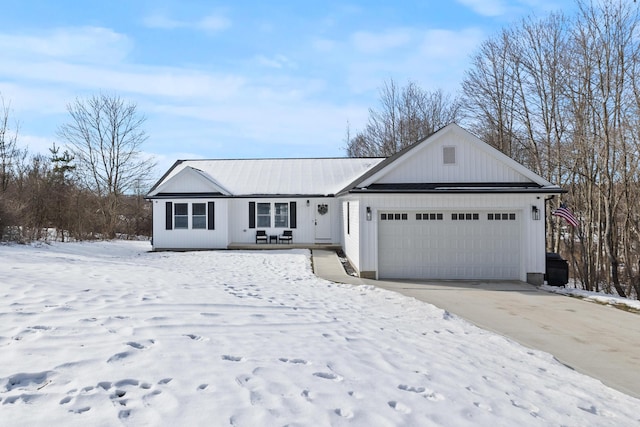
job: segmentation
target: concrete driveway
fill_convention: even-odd
[[[334,252],[313,250],[314,270],[318,276],[336,282],[371,285],[401,293],[444,309],[482,328],[510,338],[525,346],[550,353],[562,363],[582,373],[598,379],[607,385],[629,395],[640,398],[640,315],[562,295],[547,292],[522,282],[408,281],[379,281],[356,278],[347,275]]]

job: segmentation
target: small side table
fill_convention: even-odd
[[[275,241],[276,245],[278,242],[278,236],[276,235],[270,235],[269,238],[269,243],[273,243]]]

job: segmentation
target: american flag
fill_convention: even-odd
[[[552,215],[555,215],[560,217],[566,220],[571,226],[576,227],[578,226],[578,221],[576,217],[574,215],[566,206],[567,205],[563,203],[560,207],[553,211],[552,210]]]

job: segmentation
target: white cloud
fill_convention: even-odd
[[[170,30],[171,29],[183,28],[199,30],[207,32],[217,32],[225,30],[231,27],[232,23],[230,19],[221,14],[211,14],[195,20],[177,20],[160,13],[156,13],[146,16],[143,20],[143,24],[149,28],[164,29]]]
[[[161,29],[172,29],[179,28],[185,26],[184,22],[172,19],[163,14],[155,13],[143,18],[143,23],[146,27],[150,28]]]
[[[484,38],[484,34],[480,30],[472,28],[468,28],[460,31],[445,30],[441,29],[428,30],[424,35],[419,51],[423,55],[427,56],[431,60],[454,59],[452,60],[464,59],[468,57]]]
[[[57,147],[61,147],[61,152],[65,152],[65,147],[62,147],[60,143],[56,142],[55,138],[38,136],[34,135],[26,134],[18,134],[18,143],[20,147],[28,149],[29,153],[32,154],[51,155],[49,149],[52,148],[54,141]]]
[[[295,68],[296,64],[284,55],[276,55],[272,57],[267,57],[263,55],[258,55],[255,59],[258,64],[265,67],[270,68],[278,69],[289,68]]]
[[[504,0],[457,0],[457,2],[470,8],[475,12],[481,15],[486,16],[499,16],[503,15],[507,13],[507,7],[504,2]]]
[[[125,58],[132,48],[132,42],[127,36],[106,28],[98,27],[78,27],[76,28],[60,28],[37,35],[0,34],[0,49],[5,57],[9,56],[72,59],[77,61],[106,63],[120,61]]]
[[[109,67],[58,61],[26,61],[10,59],[0,62],[0,76],[23,80],[27,79],[42,84],[65,84],[71,87],[84,89],[121,91],[137,94],[174,97],[193,97],[219,100],[231,97],[244,85],[244,78],[232,75],[208,73],[195,70],[177,68],[132,66],[124,65]]]
[[[213,14],[212,15],[206,16],[196,22],[196,28],[206,31],[216,32],[225,30],[231,27],[232,23],[227,17],[221,15]]]
[[[369,54],[376,53],[380,53],[388,50],[405,46],[410,43],[412,39],[410,30],[404,29],[393,29],[380,33],[375,33],[362,31],[354,33],[351,37],[351,41],[353,45],[358,51]]]

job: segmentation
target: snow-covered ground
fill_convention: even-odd
[[[634,311],[640,311],[640,301],[621,297],[603,293],[592,292],[571,287],[557,287],[544,285],[542,288],[550,292],[552,292],[572,296],[606,305],[612,305],[622,309],[630,309]]]
[[[115,425],[218,426],[431,426],[628,426],[640,424],[639,401],[607,387],[556,362],[549,354],[531,350],[479,328],[428,304],[374,287],[333,284],[312,275],[308,250],[239,252],[150,253],[147,242],[107,242],[103,243],[72,243],[35,246],[0,246],[0,425],[111,426]]]

